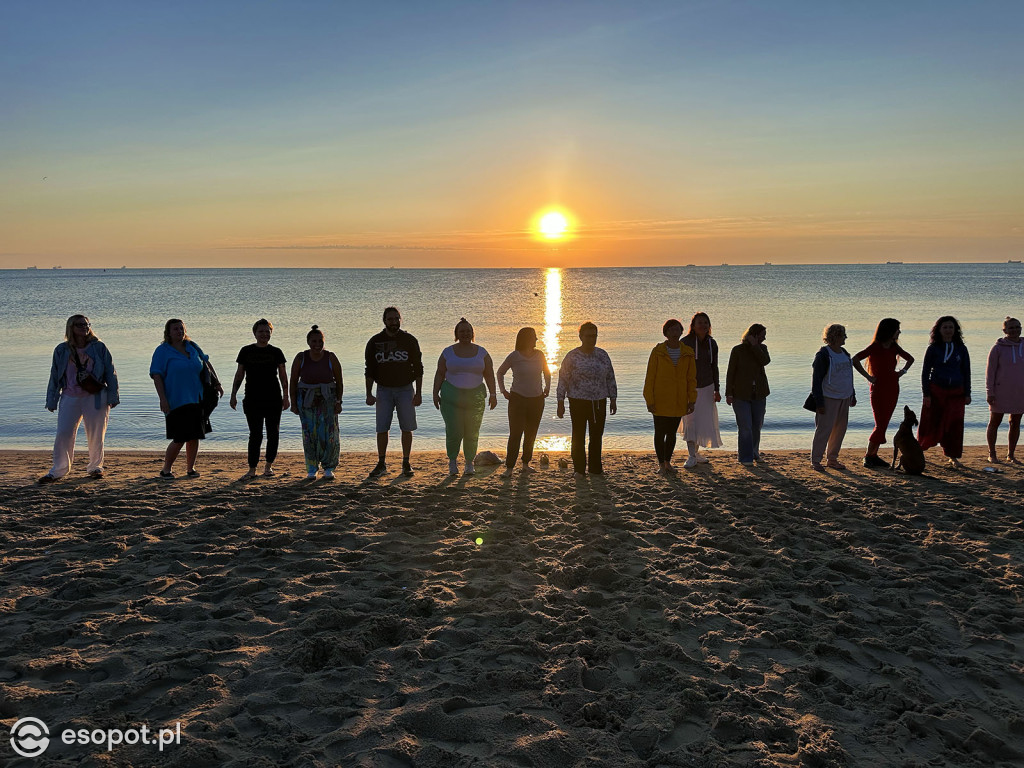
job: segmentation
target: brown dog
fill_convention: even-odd
[[[894,454],[891,467],[894,471],[901,466],[906,474],[917,475],[922,474],[925,468],[925,460],[924,453],[913,432],[913,428],[919,424],[915,414],[910,408],[904,406],[904,418],[893,440]]]

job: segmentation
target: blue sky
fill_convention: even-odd
[[[440,265],[474,259],[495,265],[674,263],[734,261],[1002,260],[1021,251],[1023,12],[1022,3],[661,2],[657,3],[360,3],[328,2],[98,3],[7,2],[0,9],[0,267],[106,259],[138,265],[180,263],[373,265],[386,248],[389,263]],[[537,242],[529,228],[536,214],[552,204],[571,212],[574,236],[560,244]]]

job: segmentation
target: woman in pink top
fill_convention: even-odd
[[[990,352],[987,363],[986,376],[987,399],[991,414],[987,432],[990,462],[997,463],[995,445],[998,429],[1004,414],[1009,413],[1009,426],[1007,462],[1022,463],[1014,456],[1019,437],[1021,421],[1024,410],[1024,342],[1021,338],[1021,321],[1015,318],[1006,317],[1003,324],[1004,337],[998,340]]]

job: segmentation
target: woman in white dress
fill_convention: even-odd
[[[693,412],[684,417],[678,430],[686,442],[688,454],[684,467],[693,468],[696,464],[708,462],[708,458],[699,452],[699,448],[717,448],[722,446],[717,405],[721,401],[719,371],[719,353],[717,343],[711,334],[711,323],[707,312],[699,311],[692,316],[688,333],[680,341],[694,350],[696,361],[697,389],[697,400]]]

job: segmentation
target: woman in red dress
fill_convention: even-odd
[[[888,467],[889,463],[878,456],[879,447],[887,442],[886,432],[897,403],[899,394],[899,378],[904,375],[914,362],[914,358],[899,346],[900,322],[890,317],[879,321],[872,344],[852,357],[853,367],[870,382],[870,401],[875,427],[869,438],[867,450],[863,463],[865,467]],[[903,368],[895,370],[898,358],[905,360]],[[868,371],[863,368],[860,361],[868,358]]]

